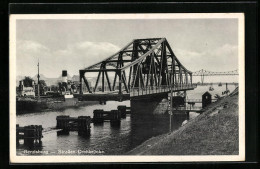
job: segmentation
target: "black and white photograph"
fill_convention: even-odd
[[[66,162],[139,162],[210,161],[245,161],[245,122],[244,17],[244,13],[190,13],[176,14],[39,14],[31,15],[14,14],[10,15],[10,54],[9,58],[10,68],[10,158],[11,163]]]

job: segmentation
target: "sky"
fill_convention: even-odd
[[[32,20],[20,19],[16,23],[16,54],[17,75],[25,76],[34,76],[37,72],[37,63],[39,58],[40,64],[40,73],[48,77],[59,77],[62,70],[67,70],[70,75],[79,75],[79,70],[96,63],[118,51],[134,39],[143,38],[150,38],[165,37],[169,43],[175,54],[184,66],[191,71],[196,71],[202,69],[213,71],[228,71],[238,69],[238,19],[151,19],[147,20],[143,19],[126,19],[122,20],[106,19],[99,19],[95,20],[85,19],[54,19],[50,20],[46,19],[36,19]]]

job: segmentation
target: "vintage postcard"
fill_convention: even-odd
[[[10,15],[10,154],[10,163],[111,162],[180,162],[203,161],[245,161],[245,120],[244,19],[244,13],[198,13],[176,14],[64,14]]]

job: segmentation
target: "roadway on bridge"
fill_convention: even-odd
[[[79,100],[86,101],[119,101],[130,100],[131,97],[136,97],[148,95],[147,96],[159,95],[157,94],[167,93],[171,92],[171,87],[167,86],[163,87],[159,87],[153,86],[152,87],[144,88],[134,88],[130,90],[130,93],[125,92],[127,91],[122,91],[122,93],[120,94],[116,91],[97,92],[93,93],[75,94],[74,93],[74,98],[79,98]],[[192,90],[197,86],[193,85],[184,85],[182,86],[176,86],[172,87],[172,91],[175,92],[181,91]]]

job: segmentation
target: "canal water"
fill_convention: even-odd
[[[57,131],[53,129],[56,125],[56,117],[60,115],[68,115],[72,117],[83,116],[93,116],[93,110],[98,109],[110,110],[117,109],[117,105],[123,105],[130,106],[130,101],[119,102],[109,101],[104,105],[92,105],[75,108],[70,108],[58,111],[54,111],[38,112],[20,115],[16,117],[17,122],[20,126],[33,125],[41,125],[44,129],[43,133],[42,146],[31,148],[26,147],[21,144],[17,147],[17,155],[122,155],[139,145],[146,140],[152,137],[169,132],[169,116],[167,112],[159,114],[151,114],[151,109],[154,103],[145,103],[138,105],[133,105],[136,111],[131,115],[127,115],[127,118],[121,120],[120,126],[111,126],[109,122],[105,122],[101,125],[97,125],[91,124],[91,132],[89,137],[79,136],[77,132],[72,132],[68,135],[57,135]],[[202,94],[209,90],[209,86],[198,86],[195,90],[186,92],[188,99],[201,99]],[[179,128],[184,120],[186,120],[186,115],[174,115],[171,120],[171,130],[175,130]],[[222,87],[214,86],[214,91],[209,91],[211,92],[213,99],[215,94],[219,94],[221,96],[226,87],[223,85]],[[192,112],[190,114],[190,119],[195,118],[199,114]],[[229,85],[228,87],[231,92],[235,89],[235,85]],[[146,109],[142,106],[146,105]]]

